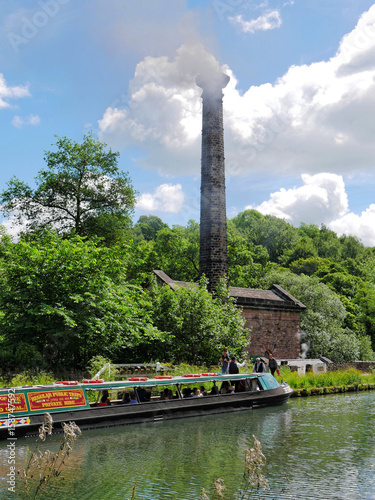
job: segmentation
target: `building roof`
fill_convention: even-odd
[[[274,283],[268,290],[254,289],[235,287],[230,287],[230,296],[235,298],[237,305],[247,308],[272,309],[291,310],[300,311],[306,309],[305,305],[290,294],[280,286]],[[167,285],[174,290],[179,287],[198,286],[198,284],[190,282],[172,280],[163,270],[153,270],[159,282]]]

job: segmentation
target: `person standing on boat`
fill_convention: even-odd
[[[222,365],[222,374],[226,374],[228,371],[230,361],[229,352],[228,354],[228,350],[227,346],[224,350],[223,355],[220,361]]]
[[[246,364],[246,360],[242,363],[238,363],[236,360],[235,356],[231,356],[231,361],[229,364],[228,373],[231,374],[238,374],[239,372],[239,368],[245,366]],[[237,381],[231,381],[231,385],[235,387],[235,392],[238,392],[239,388],[239,380],[235,380]]]
[[[242,363],[237,362],[235,356],[232,356],[229,364],[228,371],[229,374],[237,374],[239,373],[239,369],[240,367],[244,367],[246,364],[246,360]]]
[[[278,365],[276,360],[273,357],[273,355],[270,351],[268,355],[269,356],[269,360],[268,367],[269,365],[269,370],[274,377],[274,375],[275,371],[278,369]]]
[[[256,362],[253,369],[253,374],[254,372],[258,373],[262,373],[266,371],[263,363],[259,357],[257,359],[256,357]]]

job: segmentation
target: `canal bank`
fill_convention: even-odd
[[[375,383],[365,383],[361,384],[355,384],[339,386],[321,387],[317,388],[317,387],[298,389],[293,389],[292,398],[297,397],[303,397],[324,395],[333,394],[343,393],[347,392],[368,391],[375,390]]]

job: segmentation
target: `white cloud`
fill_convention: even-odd
[[[342,176],[329,173],[321,173],[314,175],[302,174],[301,177],[304,184],[300,187],[296,187],[287,190],[283,188],[279,191],[271,194],[269,200],[264,202],[257,206],[248,206],[244,209],[253,208],[264,214],[269,214],[282,218],[295,225],[299,225],[300,222],[320,224],[322,223],[329,224],[332,220],[344,216],[348,210],[348,200]]]
[[[10,86],[7,84],[3,74],[0,72],[0,108],[8,108],[12,106],[8,101],[11,99],[17,99],[30,96],[29,89],[28,85],[20,86]]]
[[[178,213],[182,208],[184,200],[184,195],[180,184],[173,185],[171,184],[162,184],[156,188],[155,193],[144,193],[137,199],[136,207],[145,211],[152,212],[157,211],[174,213]]]
[[[330,173],[322,173],[314,175],[301,174],[303,185],[286,190],[282,188],[277,192],[271,193],[269,200],[262,202],[259,206],[247,205],[245,209],[253,208],[265,215],[271,215],[281,218],[298,227],[301,222],[309,224],[315,224],[319,226],[323,223],[340,236],[344,234],[355,236],[361,240],[366,246],[375,246],[375,203],[371,205],[359,215],[348,211],[348,199],[343,178],[339,175]]]
[[[254,33],[257,31],[265,31],[270,30],[277,29],[282,25],[282,20],[280,14],[278,10],[272,10],[274,11],[269,11],[255,19],[252,19],[248,21],[244,20],[242,15],[238,15],[228,18],[230,22],[234,25],[239,27],[243,32],[248,33]]]
[[[368,208],[359,215],[352,213],[348,213],[344,216],[330,223],[329,227],[339,235],[345,234],[355,236],[361,240],[364,245],[374,247],[375,245],[375,205],[371,204]]]
[[[125,108],[108,108],[99,122],[100,138],[118,148],[137,143],[149,152],[149,157],[143,160],[142,166],[151,167],[164,174],[190,173],[192,168],[199,167],[199,146],[201,130],[201,89],[195,85],[195,79],[198,74],[208,76],[216,73],[220,68],[218,62],[201,44],[193,43],[180,46],[174,58],[162,57],[147,57],[137,65],[134,77],[129,86],[130,96],[129,106]]]
[[[41,120],[39,116],[37,115],[30,114],[27,118],[23,118],[17,115],[14,116],[12,120],[12,125],[16,127],[17,128],[21,128],[24,126],[29,126],[27,125],[35,126],[39,124]]]
[[[224,115],[226,162],[231,175],[244,175],[275,170],[276,164],[279,174],[300,175],[301,171],[312,174],[326,171],[339,174],[354,175],[358,170],[373,169],[375,154],[375,58],[375,5],[363,14],[354,30],[343,38],[334,57],[327,61],[321,61],[309,65],[293,66],[275,82],[251,87],[243,94],[238,90],[236,77],[227,66],[220,67],[232,78],[224,92]],[[200,44],[187,42],[179,48],[174,56],[146,57],[137,65],[134,77],[129,87],[129,106],[125,108],[109,107],[99,122],[101,138],[116,148],[134,145],[141,146],[146,154],[138,164],[165,175],[198,174],[200,169],[201,91],[194,83],[196,74],[207,68],[216,71],[220,68],[218,61]]]

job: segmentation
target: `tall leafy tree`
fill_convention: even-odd
[[[279,262],[280,258],[286,250],[291,248],[299,238],[296,229],[285,221],[269,215],[264,216],[255,210],[246,210],[232,219],[233,224],[237,227],[241,234],[248,239],[255,245],[261,245],[267,249],[269,256],[271,262]]]
[[[14,215],[18,222],[26,222],[27,230],[33,230],[43,227],[52,227],[60,233],[75,231],[76,234],[83,235],[90,232],[95,225],[93,219],[106,215],[129,218],[135,204],[135,194],[127,173],[120,172],[117,165],[119,153],[105,150],[106,145],[94,139],[91,133],[85,135],[81,144],[65,137],[57,139],[57,151],[45,151],[45,160],[48,168],[40,170],[36,178],[36,188],[32,190],[30,186],[14,177],[9,181],[7,189],[0,194],[1,209],[5,216]]]
[[[227,226],[228,240],[228,272],[229,284],[233,286],[256,288],[259,280],[267,271],[270,266],[268,252],[262,245],[254,245],[251,240],[244,237],[230,219]]]
[[[165,352],[164,356],[173,361],[200,364],[217,364],[224,346],[228,346],[233,354],[240,356],[244,347],[248,344],[250,339],[249,332],[244,326],[245,320],[241,314],[241,310],[235,306],[233,299],[229,297],[228,290],[224,284],[217,289],[215,298],[207,291],[205,279],[201,279],[199,285],[193,284],[187,287],[181,286],[173,290],[167,286],[160,287],[154,286],[151,293],[153,304],[153,322],[158,329],[170,334],[170,339],[165,345]]]
[[[5,238],[0,247],[0,330],[3,337],[3,346],[17,353],[21,344],[31,352],[38,352],[49,366],[84,367],[92,356],[99,355],[125,360],[130,357],[133,349],[141,344],[146,346],[156,340],[160,340],[162,336],[152,324],[150,317],[150,306],[147,295],[140,287],[127,283],[120,247],[107,248],[98,246],[94,240],[84,240],[77,235],[66,240],[55,233],[44,233],[38,237],[24,238],[16,244]]]
[[[348,328],[345,323],[347,312],[344,305],[337,294],[315,276],[296,275],[286,270],[273,270],[264,277],[264,286],[268,287],[273,283],[278,283],[307,306],[306,310],[301,313],[301,329],[304,335],[303,340],[307,347],[306,355],[311,358],[325,356],[336,362],[352,361],[360,359],[374,359],[374,353],[371,348],[371,339],[368,335],[360,334]]]
[[[189,220],[186,227],[176,225],[171,228],[167,227],[158,231],[154,248],[158,256],[158,268],[163,270],[174,279],[190,281],[196,281],[199,277],[199,224],[193,220]]]
[[[155,240],[158,232],[162,229],[168,227],[168,225],[162,221],[159,217],[152,215],[141,215],[138,220],[134,227],[136,234],[138,230],[146,241]]]

